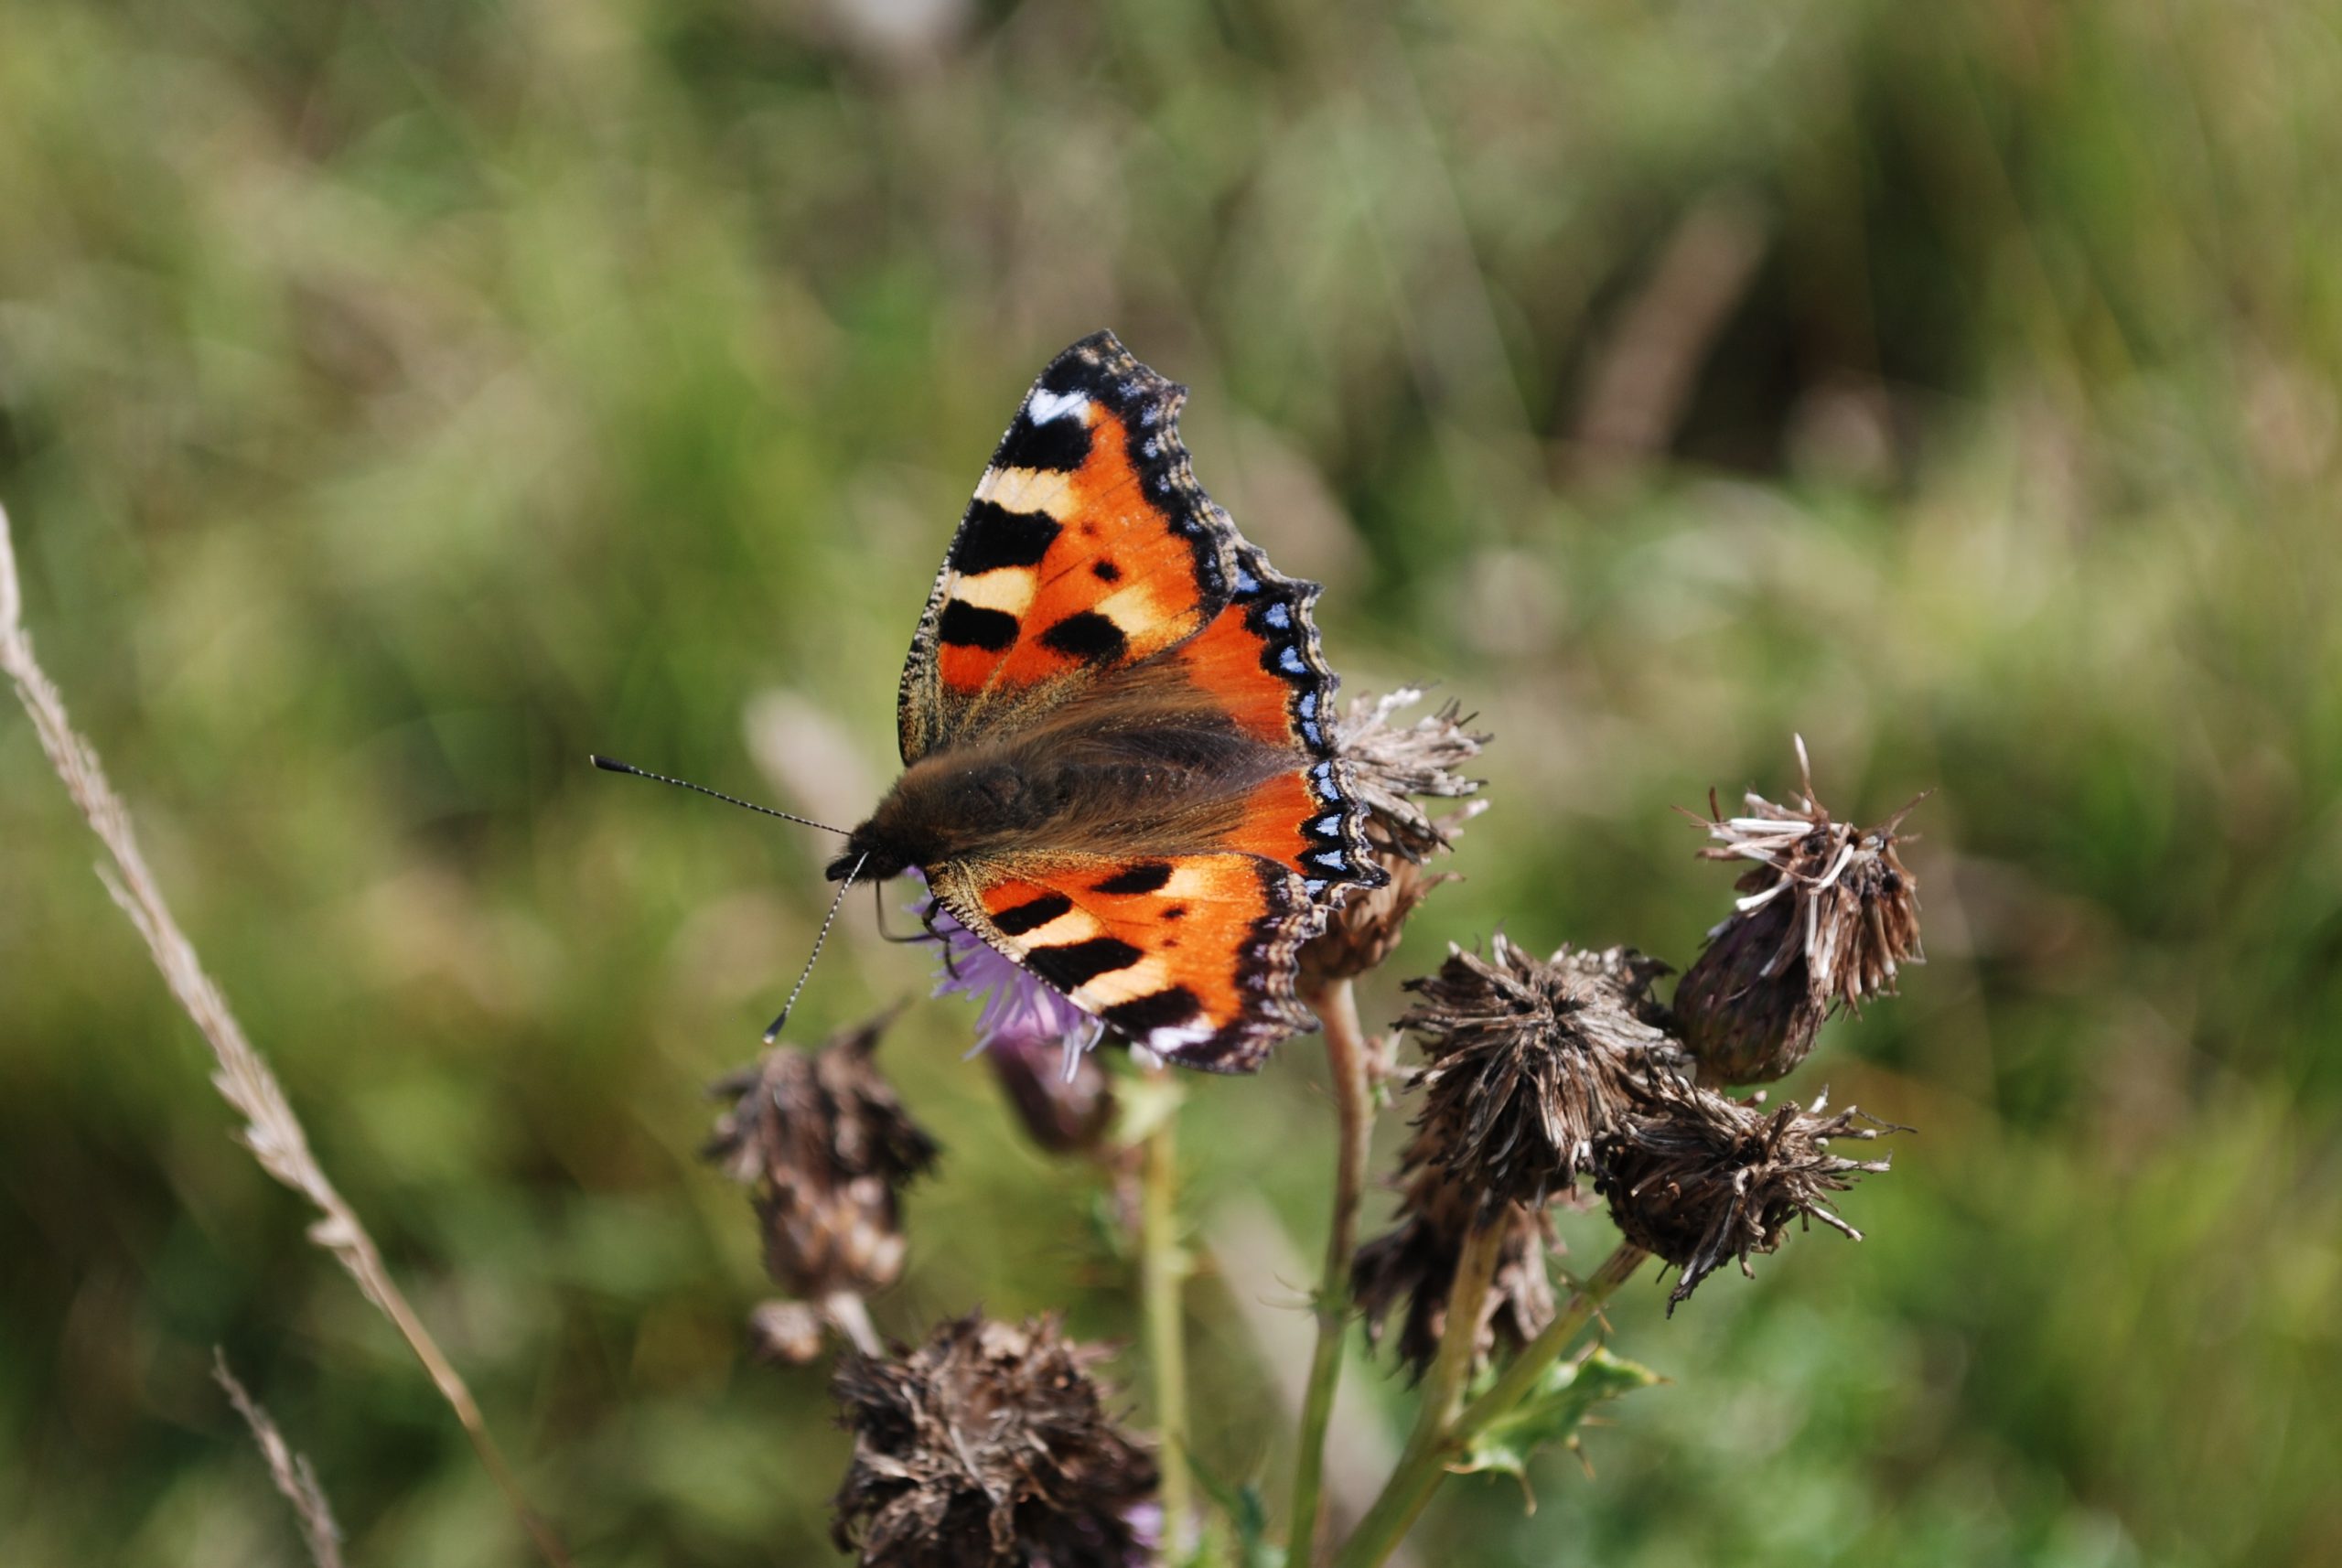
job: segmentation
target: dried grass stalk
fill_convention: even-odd
[[[342,1568],[341,1533],[308,1459],[292,1450],[271,1418],[232,1374],[220,1348],[214,1347],[214,1378],[252,1432],[276,1487],[294,1509],[312,1563],[318,1568]]]
[[[460,1422],[483,1463],[546,1562],[566,1567],[569,1559],[546,1524],[532,1509],[488,1431],[468,1387],[421,1321],[389,1273],[371,1235],[316,1161],[303,1128],[266,1062],[248,1040],[220,992],[175,920],[138,847],[127,810],[108,784],[95,752],[73,729],[60,694],[38,662],[21,619],[21,597],[7,516],[0,507],[0,670],[9,677],[53,768],[112,859],[97,869],[102,881],[140,933],[173,995],[209,1043],[217,1065],[211,1082],[245,1122],[238,1136],[269,1175],[310,1202],[318,1212],[308,1239],[332,1254],[398,1331]]]

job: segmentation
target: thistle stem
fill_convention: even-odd
[[[1336,979],[1309,999],[1323,1026],[1338,1133],[1335,1193],[1325,1262],[1315,1300],[1316,1336],[1302,1412],[1290,1519],[1290,1568],[1313,1568],[1322,1506],[1326,1438],[1338,1384],[1351,1308],[1349,1277],[1370,1148],[1372,1112],[1367,1050],[1350,978]]]
[[[1400,1466],[1402,1470],[1415,1451],[1434,1449],[1451,1428],[1463,1400],[1477,1354],[1480,1327],[1488,1294],[1501,1255],[1506,1232],[1502,1223],[1482,1223],[1468,1231],[1460,1252],[1445,1312],[1441,1339],[1422,1386],[1417,1420]]]
[[[1188,1259],[1178,1234],[1176,1212],[1176,1109],[1166,1111],[1144,1144],[1141,1257],[1143,1314],[1151,1365],[1159,1441],[1160,1487],[1167,1562],[1180,1562],[1190,1541],[1192,1489],[1187,1454],[1187,1414],[1184,1342],[1183,1286],[1188,1272]]]
[[[877,1334],[863,1297],[851,1291],[840,1291],[828,1295],[821,1305],[823,1316],[833,1328],[846,1337],[862,1355],[876,1359],[885,1356],[884,1346]]]
[[[1521,1402],[1611,1294],[1638,1271],[1649,1255],[1642,1249],[1623,1240],[1597,1270],[1580,1285],[1552,1323],[1514,1358],[1496,1382],[1461,1413],[1455,1424],[1455,1437],[1460,1444]]]
[[[1581,1284],[1547,1328],[1518,1354],[1494,1385],[1426,1437],[1426,1427],[1434,1423],[1430,1379],[1426,1379],[1425,1403],[1415,1434],[1384,1488],[1335,1560],[1336,1568],[1380,1568],[1396,1550],[1456,1457],[1460,1457],[1471,1438],[1493,1420],[1514,1408],[1594,1317],[1603,1303],[1638,1269],[1649,1254],[1629,1243],[1621,1243],[1596,1271]],[[1458,1333],[1457,1299],[1452,1296],[1445,1328],[1432,1377],[1436,1378]],[[1457,1296],[1465,1288],[1466,1273],[1459,1264]]]

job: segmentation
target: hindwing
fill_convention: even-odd
[[[949,864],[930,873],[930,890],[954,919],[1124,1036],[1184,1065],[1227,1073],[1256,1069],[1276,1039],[1316,1026],[1294,991],[1299,945],[1323,928],[1324,909],[1311,899],[1298,875],[1263,858],[1241,853],[1134,857],[1058,854]]]

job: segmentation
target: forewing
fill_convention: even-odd
[[[1298,875],[1267,859],[1237,853],[1136,858],[1065,854],[954,863],[930,869],[930,888],[952,918],[1124,1036],[1183,1065],[1223,1073],[1256,1070],[1278,1039],[1316,1026],[1295,989],[1299,945],[1323,928],[1324,910],[1312,901]]]
[[[897,718],[905,763],[1066,699],[1089,680],[1164,652],[1203,630],[1229,602],[1237,539],[1233,526],[1196,484],[1176,421],[1187,391],[1137,362],[1108,331],[1068,348],[1037,379],[985,471],[950,549],[913,640],[901,684]]]

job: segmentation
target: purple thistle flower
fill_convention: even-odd
[[[1056,1041],[1062,1055],[1064,1079],[1072,1080],[1084,1053],[1095,1046],[1103,1032],[1103,1024],[1084,1012],[1069,998],[968,930],[931,897],[911,908],[943,948],[943,961],[933,996],[965,995],[981,1001],[977,1042],[968,1054],[972,1057],[997,1042]],[[910,875],[924,879],[916,868]]]

